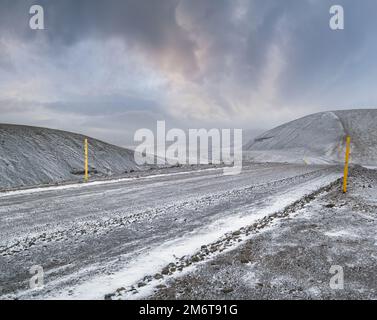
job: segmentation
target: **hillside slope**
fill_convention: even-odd
[[[84,136],[79,134],[44,128],[4,124],[0,124],[0,189],[43,184],[72,180],[78,180],[83,178],[84,154],[83,146]],[[115,146],[89,137],[89,161],[90,173],[102,176],[107,176],[123,173],[127,170],[140,168],[135,164],[133,151]]]
[[[343,162],[345,149],[345,140],[347,135],[351,135],[351,162],[366,165],[377,165],[377,109],[360,109],[358,110],[349,110],[325,112],[310,115],[285,124],[266,132],[244,146],[245,153],[245,157],[254,161],[269,162],[319,163],[332,163]]]

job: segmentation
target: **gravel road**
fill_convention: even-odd
[[[140,278],[157,270],[176,257],[191,253],[225,233],[252,222],[263,214],[294,201],[311,191],[336,179],[340,172],[339,167],[278,164],[251,164],[244,167],[240,175],[225,176],[220,168],[212,168],[187,172],[177,171],[160,175],[110,181],[104,183],[68,186],[36,190],[26,190],[0,194],[0,298],[104,298],[105,294],[121,286],[136,284]],[[43,266],[45,286],[38,290],[29,290],[29,268],[34,265]]]

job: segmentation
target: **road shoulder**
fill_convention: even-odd
[[[200,264],[192,271],[180,277],[170,278],[147,298],[156,299],[376,299],[377,281],[375,277],[377,270],[377,237],[375,232],[377,225],[377,171],[356,167],[351,170],[349,192],[345,195],[340,192],[339,186],[334,185],[329,191],[322,194],[296,211],[283,218],[276,221],[272,227],[263,228],[250,239],[236,249],[216,256],[213,260]],[[341,266],[344,277],[344,289],[330,288],[330,281],[337,273]]]

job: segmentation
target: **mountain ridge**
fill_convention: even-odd
[[[321,163],[339,163],[344,161],[345,141],[348,134],[351,138],[351,163],[370,165],[377,165],[377,109],[352,109],[348,110],[340,110],[320,112],[316,113],[285,123],[262,134],[244,145],[245,155],[248,160],[267,162]]]
[[[86,137],[89,141],[89,171],[92,175],[103,176],[119,175],[129,170],[137,170],[141,168],[134,162],[134,151],[119,147],[81,134],[60,130],[23,125],[9,124],[0,124],[0,188],[10,188],[54,183],[74,180],[81,180],[84,167],[84,149],[83,142]]]

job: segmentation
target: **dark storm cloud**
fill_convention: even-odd
[[[375,39],[377,4],[375,0],[354,1],[350,0],[169,0],[38,0],[0,0],[0,100],[18,99],[27,104],[28,99],[46,111],[43,121],[50,121],[57,112],[61,118],[58,124],[64,124],[64,114],[85,117],[80,124],[112,128],[113,124],[134,117],[141,126],[143,115],[149,119],[167,119],[194,125],[198,122],[247,127],[269,127],[308,113],[342,107],[357,107],[377,105],[377,97],[373,85],[377,76],[377,45]],[[46,30],[40,32],[29,29],[29,8],[33,3],[44,6]],[[332,31],[329,27],[329,8],[335,4],[343,5],[345,12],[345,31]],[[111,39],[122,42],[125,47],[112,54]],[[0,104],[3,120],[10,111],[8,102],[6,108]],[[39,108],[35,118],[42,118]],[[44,71],[35,81],[38,70]],[[129,62],[130,66],[124,67],[123,62]],[[16,119],[16,113],[9,119]]]
[[[39,34],[30,28],[28,23],[30,18],[29,11],[30,6],[36,4],[40,5],[44,8],[46,29],[43,34],[52,45],[52,49],[56,49],[54,53],[65,49],[61,47],[72,45],[81,40],[90,37],[105,39],[113,37],[121,37],[130,46],[145,52],[150,57],[166,54],[169,49],[173,56],[180,59],[182,69],[191,70],[196,68],[193,55],[194,43],[189,39],[188,34],[177,25],[175,18],[175,9],[179,0],[146,1],[134,0],[66,0],[62,1],[52,0],[24,1],[20,0],[10,1],[6,0],[2,7],[7,9],[1,11],[0,26],[2,30],[8,30],[16,36],[21,36],[27,41],[31,41]]]
[[[268,50],[271,45],[276,44],[280,50],[286,66],[279,76],[278,86],[280,97],[285,101],[294,101],[310,91],[316,95],[323,85],[340,73],[343,79],[335,81],[330,85],[341,86],[351,82],[355,70],[365,66],[376,72],[375,56],[377,47],[373,30],[377,30],[377,20],[374,18],[377,10],[377,3],[372,0],[359,2],[351,0],[324,1],[287,0],[283,1],[267,0],[240,1],[247,4],[243,19],[237,24],[230,17],[236,1],[203,1],[189,0],[184,2],[184,11],[191,21],[196,34],[202,34],[210,45],[208,54],[211,58],[202,77],[214,82],[230,76],[235,81],[237,86],[253,88],[258,85],[268,62]],[[344,6],[346,30],[334,31],[329,28],[329,8],[336,3]],[[356,65],[352,60],[366,49],[365,60]],[[315,97],[319,106],[327,103],[319,97]],[[234,63],[227,65],[226,61],[229,57],[233,58]],[[343,97],[337,97],[340,104],[344,103]]]

